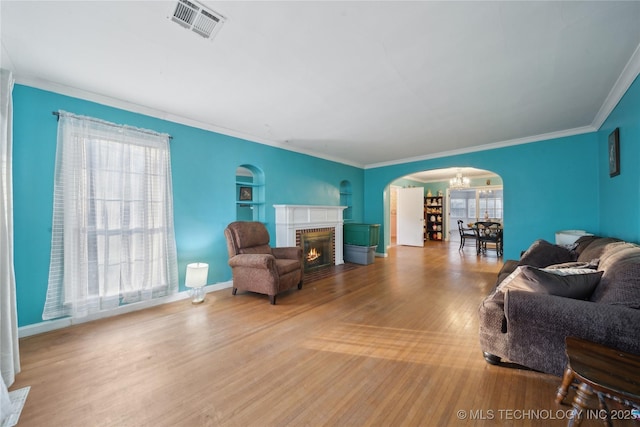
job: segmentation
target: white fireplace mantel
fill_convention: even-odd
[[[276,213],[275,217],[276,233],[276,246],[280,247],[296,245],[296,231],[317,228],[335,228],[334,238],[335,246],[335,265],[339,265],[344,263],[343,254],[343,211],[347,206],[328,206],[306,205],[274,205]]]

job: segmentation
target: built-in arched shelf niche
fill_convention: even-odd
[[[343,221],[349,221],[353,219],[352,190],[352,186],[350,180],[343,180],[340,184],[340,205],[346,207],[343,212]]]
[[[264,173],[258,168],[252,165],[243,164],[236,169],[236,219],[240,221],[256,221],[265,222],[264,192]]]

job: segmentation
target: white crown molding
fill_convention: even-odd
[[[528,137],[509,140],[505,141],[486,144],[467,148],[435,153],[423,156],[419,156],[391,161],[366,165],[364,169],[370,169],[427,160],[488,150],[536,142],[582,134],[597,131],[592,125],[562,131],[554,132]]]
[[[88,91],[49,81],[33,76],[14,74],[16,83],[96,103],[133,112],[184,125],[269,146],[334,162],[356,167],[363,168],[363,164],[316,152],[293,147],[284,142],[279,142],[232,130],[209,123],[191,119],[164,111],[144,106],[93,92]]]
[[[640,73],[640,46],[639,44],[634,53],[629,60],[617,80],[594,119],[592,125],[594,128],[599,129],[608,117],[634,81]]]

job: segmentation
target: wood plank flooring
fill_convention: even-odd
[[[207,294],[206,303],[193,306],[186,300],[22,339],[20,343],[22,370],[11,389],[32,386],[19,426],[491,426],[566,426],[568,406],[558,406],[553,402],[560,378],[526,370],[489,366],[482,358],[477,336],[479,303],[491,288],[502,261],[492,253],[477,257],[472,246],[458,253],[457,243],[433,242],[422,248],[392,247],[387,258],[377,258],[373,264],[341,273],[280,295],[275,306],[270,305],[266,296],[244,292],[232,297],[230,289]],[[599,420],[585,420],[584,426],[602,425]]]

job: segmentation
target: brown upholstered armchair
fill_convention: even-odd
[[[288,247],[270,248],[269,243],[269,234],[264,224],[259,222],[239,221],[229,224],[225,230],[229,259],[228,264],[232,267],[233,283],[233,295],[236,295],[238,289],[260,293],[268,295],[271,304],[275,304],[277,294],[298,285],[298,289],[302,289],[303,268],[302,249],[298,247]]]

